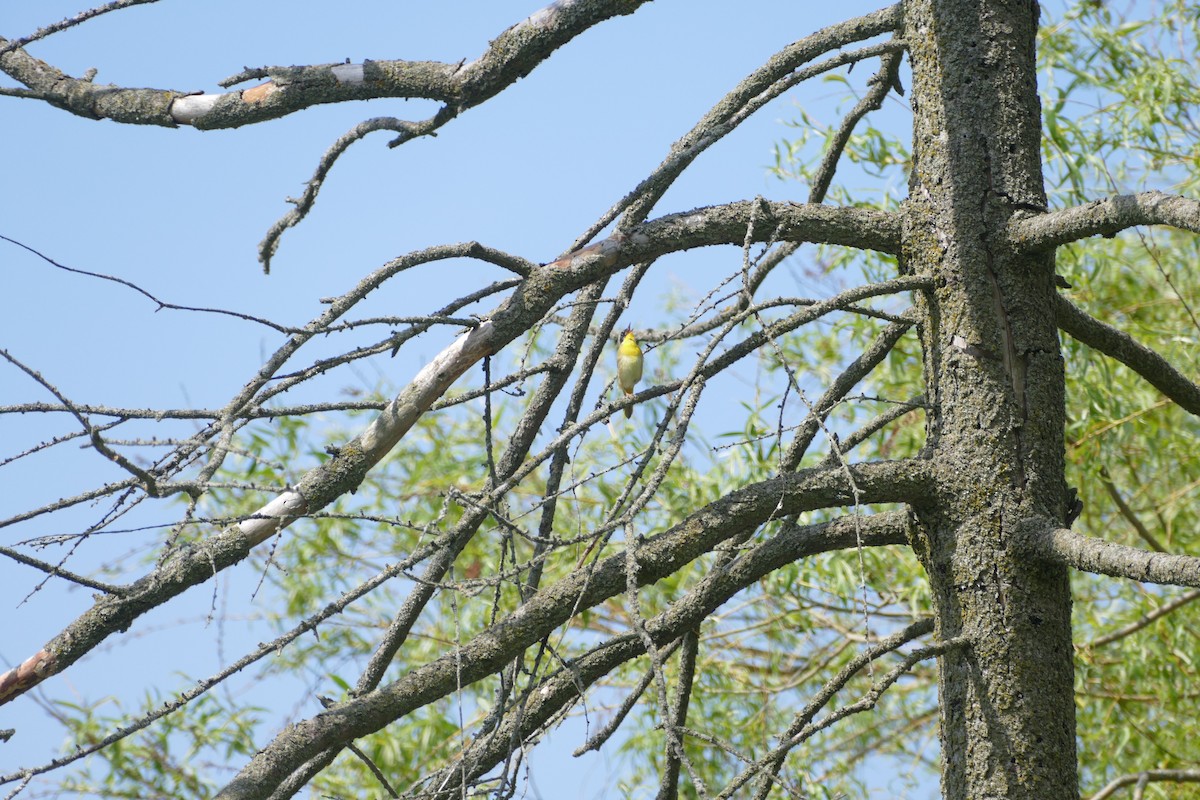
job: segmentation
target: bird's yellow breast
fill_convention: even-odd
[[[618,349],[618,381],[623,391],[631,394],[635,385],[641,378],[643,370],[643,354],[632,334],[628,332],[625,336]]]

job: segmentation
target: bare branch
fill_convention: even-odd
[[[1140,225],[1163,224],[1200,234],[1200,201],[1156,191],[1150,191],[1131,195],[1122,195],[1060,210],[1031,216],[1015,217],[1009,226],[1010,240],[1016,249],[1026,252],[1056,247],[1095,235],[1110,237],[1126,229]]]
[[[260,753],[217,795],[226,800],[264,797],[292,771],[320,751],[370,733],[460,687],[489,676],[568,619],[576,610],[589,608],[625,590],[625,553],[618,553],[580,569],[536,594],[524,605],[465,644],[431,662],[411,670],[391,684],[288,728]],[[863,503],[918,501],[932,492],[929,465],[921,460],[858,465],[851,468],[858,498],[847,488],[843,469],[794,472],[740,489],[702,508],[668,530],[643,541],[637,552],[637,579],[640,585],[654,583],[725,540],[779,516],[817,508]]]
[[[265,273],[270,273],[270,261],[276,252],[283,233],[303,220],[312,208],[328,174],[339,157],[353,144],[371,133],[382,130],[402,133],[398,139],[403,141],[432,134],[453,115],[440,112],[434,117],[419,123],[412,123],[390,117],[373,118],[359,123],[340,137],[322,156],[312,176],[306,183],[300,199],[289,199],[295,207],[273,224],[259,246],[259,259]]]
[[[893,254],[900,250],[900,215],[866,208],[834,208],[822,205],[773,202],[758,199],[707,207],[661,217],[640,226],[629,237],[632,242],[644,241],[639,237],[648,237],[647,248],[636,261],[659,256],[681,249],[718,244],[743,245],[747,239],[748,226],[753,221],[750,238],[753,243],[772,240],[842,245]],[[652,242],[672,242],[671,248],[654,247]]]
[[[74,408],[82,413],[94,416],[107,416],[125,420],[131,419],[174,420],[211,420],[220,417],[220,411],[216,409],[164,409],[116,407],[75,402]],[[380,410],[386,405],[386,401],[332,401],[295,406],[264,407],[260,406],[247,407],[238,417],[242,419],[267,419],[317,414],[335,411],[353,411]],[[0,414],[49,413],[70,412],[69,408],[63,405],[43,402],[32,402],[0,406]]]
[[[110,594],[121,594],[123,588],[91,579],[63,569],[59,566],[37,559],[5,546],[0,546],[0,555],[35,568],[52,577],[58,577],[76,584]]]
[[[362,761],[378,782],[383,786],[389,797],[394,798],[400,798],[383,772],[366,753],[352,743],[347,743],[347,749]],[[326,708],[332,707],[336,703],[330,698],[318,695],[319,702]]]
[[[761,107],[795,84],[842,65],[903,48],[903,42],[889,42],[855,53],[843,53],[810,67],[803,66],[818,57],[848,44],[895,30],[901,23],[901,5],[897,4],[864,16],[833,25],[803,38],[776,54],[723,98],[684,136],[673,144],[667,157],[654,171],[599,219],[578,241],[588,241],[622,213],[626,213],[624,227],[641,222],[679,175],[703,152],[730,132]]]
[[[645,622],[654,642],[665,650],[727,600],[775,569],[817,553],[854,547],[860,535],[863,547],[905,543],[910,522],[905,512],[890,512],[856,520],[846,517],[810,526],[785,525],[779,532],[753,548],[741,553],[720,569],[714,570],[698,585],[664,611]],[[602,644],[542,680],[530,693],[529,705],[507,712],[495,735],[474,742],[458,764],[443,769],[446,781],[442,798],[457,798],[462,779],[472,780],[498,764],[509,751],[509,742],[527,740],[563,709],[576,702],[586,689],[621,664],[644,654],[644,642],[637,633],[627,633]]]
[[[673,706],[667,690],[665,656],[661,653],[648,629],[640,607],[638,592],[640,584],[638,565],[639,539],[633,535],[633,526],[629,523],[626,530],[625,568],[626,578],[625,599],[632,624],[650,662],[650,671],[656,691],[660,723],[666,737],[668,763],[660,779],[658,798],[665,800],[676,796],[680,766],[686,767],[694,789],[700,800],[707,800],[709,792],[684,749],[678,728],[685,723],[688,694],[683,694],[682,719],[679,705]],[[692,669],[687,669],[681,663],[681,679],[687,683],[689,693],[694,667],[696,632],[691,631],[684,635],[691,639],[692,644],[685,649],[692,649]]]
[[[645,0],[580,0],[549,5],[496,37],[482,56],[468,64],[395,60],[291,67],[266,67],[253,73],[270,78],[268,82],[242,91],[197,95],[162,89],[130,89],[74,78],[16,48],[0,55],[0,69],[43,97],[52,104],[86,118],[175,127],[182,123],[201,129],[231,128],[273,119],[320,104],[383,98],[422,98],[442,101],[451,117],[492,97],[532,71],[562,45],[606,19],[633,13]],[[11,44],[0,39],[0,47]]]
[[[1200,416],[1200,388],[1155,351],[1138,342],[1126,333],[1092,317],[1059,295],[1055,307],[1058,326],[1075,339],[1117,360],[1131,369],[1189,413]]]
[[[326,367],[320,364],[291,379],[277,380],[277,372],[306,342],[326,332],[328,327],[389,279],[406,270],[437,261],[454,258],[476,258],[490,263],[514,261],[514,257],[506,255],[498,259],[498,252],[474,242],[436,246],[413,252],[392,260],[359,281],[350,291],[328,302],[327,310],[294,334],[270,356],[256,374],[222,409],[213,424],[196,434],[189,446],[178,450],[170,460],[176,464],[185,462],[210,439],[217,436],[227,440],[247,407],[257,406]],[[511,284],[493,284],[453,302],[438,312],[439,316],[458,310],[464,304],[485,297]],[[404,341],[429,328],[430,322],[412,326],[394,337],[391,343],[393,351]],[[218,447],[206,467],[207,478],[220,466],[225,450]],[[268,389],[263,388],[273,381],[274,385]]]
[[[898,71],[902,60],[900,52],[889,52],[882,57],[879,70],[869,81],[869,90],[846,116],[833,136],[819,166],[814,173],[809,199],[813,203],[823,202],[836,170],[837,165],[857,123],[869,113],[882,107],[883,101],[891,89],[896,88],[900,93]]]
[[[357,487],[369,468],[378,462],[455,379],[486,352],[491,325],[472,330],[432,361],[360,436],[342,448],[333,458],[308,473],[296,487],[278,496],[253,516],[211,538],[179,550],[166,563],[136,583],[120,599],[105,596],[34,656],[39,665],[34,673],[18,667],[0,678],[0,703],[11,699],[52,674],[60,672],[113,632],[126,629],[136,617],[243,559],[256,546],[299,517],[322,508],[342,493]]]
[[[20,778],[48,772],[97,752],[173,713],[228,678],[267,656],[278,652],[304,634],[316,631],[321,623],[341,613],[353,603],[385,583],[402,574],[428,554],[430,548],[425,548],[382,570],[328,604],[318,612],[302,620],[292,628],[271,641],[262,644],[215,674],[196,682],[191,688],[179,693],[176,697],[101,739],[40,767],[6,775],[0,775],[0,784]],[[39,657],[47,654],[43,651],[16,669],[0,676],[0,703],[5,702],[7,692],[24,689],[22,681],[32,679],[40,682],[36,675],[27,675],[39,671]]]
[[[797,714],[783,736],[780,744],[768,755],[745,770],[727,785],[721,797],[731,797],[747,782],[760,773],[766,773],[755,797],[766,797],[778,771],[789,751],[798,743],[811,734],[812,720],[821,709],[831,702],[853,676],[876,660],[923,635],[934,631],[933,619],[923,619],[914,622],[862,651],[822,687],[801,712]],[[884,685],[873,686],[873,692],[881,692]]]
[[[82,413],[77,410],[73,404],[65,395],[38,372],[27,366],[13,356],[6,350],[0,348],[0,357],[8,361],[22,371],[56,397],[80,424],[92,445],[93,449],[107,459],[135,477],[142,488],[149,496],[159,496],[158,476],[148,472],[108,446],[101,434]]]
[[[107,484],[99,488],[90,490],[67,498],[63,498],[33,510],[19,513],[5,519],[0,520],[0,527],[4,527],[18,523],[37,516],[113,495],[130,490],[139,485],[139,481],[132,477]],[[164,487],[160,482],[160,490]]]
[[[1121,494],[1119,490],[1112,481],[1106,467],[1101,467],[1100,478],[1102,484],[1117,508],[1122,517],[1126,519],[1142,539],[1154,550],[1158,552],[1167,552],[1166,547],[1162,545],[1137,516],[1136,512],[1130,507]]]
[[[863,442],[890,423],[914,410],[927,407],[923,395],[919,395],[908,401],[893,401],[893,407],[873,420],[863,427],[842,439],[839,446],[843,452],[847,452]],[[831,451],[827,459],[832,460],[836,454]],[[861,399],[873,399],[871,398],[857,398]]]
[[[664,721],[664,727],[673,733],[682,730],[686,724],[688,708],[694,681],[699,643],[699,629],[686,632],[682,638],[682,648],[679,667],[679,676],[670,701],[671,718]],[[660,779],[660,787],[657,800],[677,800],[679,793],[678,783],[682,754],[682,745],[679,753],[669,750],[667,764]]]
[[[1177,770],[1156,769],[1123,775],[1115,779],[1089,798],[1089,800],[1105,800],[1122,788],[1132,785],[1143,786],[1150,782],[1200,782],[1200,770]]]
[[[551,371],[548,379],[539,386],[501,457],[489,485],[494,491],[473,505],[453,529],[440,537],[431,549],[433,555],[412,592],[400,608],[353,690],[353,696],[363,696],[375,689],[414,625],[458,555],[493,510],[492,504],[496,499],[495,485],[501,481],[508,481],[525,459],[534,439],[541,429],[554,402],[568,379],[588,331],[588,323],[594,312],[594,304],[583,302],[576,305],[569,321],[560,337],[552,360],[561,368]],[[272,793],[273,798],[291,798],[335,758],[341,748],[339,744],[327,748],[293,771]],[[598,281],[580,293],[583,299],[597,296],[604,282]]]
[[[475,258],[509,269],[533,269],[536,265],[474,242],[435,246],[394,259],[360,280],[350,291],[329,301],[327,310],[291,335],[283,345],[272,354],[254,376],[223,408],[215,412],[194,412],[133,411],[127,416],[158,419],[173,417],[183,419],[210,417],[213,421],[151,468],[158,477],[159,494],[182,491],[193,492],[213,474],[230,448],[230,438],[234,430],[248,419],[281,416],[284,410],[265,408],[263,403],[346,359],[327,359],[290,377],[279,379],[278,372],[305,343],[329,330],[333,323],[385,282],[403,271],[440,260],[455,258]],[[396,347],[429,328],[433,322],[471,303],[519,284],[511,281],[492,284],[450,303],[427,321],[415,324],[394,335],[391,341],[372,350],[356,351],[354,358]],[[117,483],[14,516],[0,524],[7,525],[98,497],[124,491],[137,481]],[[162,480],[198,460],[207,448],[210,458],[199,481],[174,484]],[[107,409],[97,412],[122,416],[121,410]],[[23,412],[27,406],[15,406],[10,410]],[[214,437],[222,439],[216,446],[209,444]],[[370,408],[378,409],[381,404],[370,404]],[[71,411],[65,403],[60,410]]]
[[[824,421],[832,410],[858,382],[864,378],[882,361],[911,326],[910,322],[898,322],[890,325],[881,332],[873,343],[861,354],[831,383],[825,393],[813,404],[809,413],[799,428],[781,461],[781,470],[791,470],[796,468],[819,430],[824,426]]]
[[[124,630],[138,616],[243,559],[251,549],[297,519],[321,509],[341,495],[356,489],[365,476],[397,443],[427,409],[476,361],[506,345],[542,317],[559,298],[633,261],[643,261],[662,252],[693,247],[706,240],[747,240],[746,220],[736,223],[740,211],[749,216],[754,208],[763,208],[763,215],[777,214],[783,220],[760,234],[766,236],[781,229],[809,237],[808,221],[819,231],[841,237],[846,222],[895,222],[891,214],[788,204],[742,203],[665,218],[644,226],[631,236],[617,235],[535,270],[485,323],[463,335],[426,366],[362,433],[334,452],[330,459],[307,473],[295,487],[277,496],[248,518],[217,535],[173,555],[162,567],[134,584],[128,597],[115,604],[105,597],[32,657],[40,664],[33,684],[27,671],[21,681],[0,683],[0,704],[63,669],[113,632]],[[227,426],[273,373],[299,347],[398,269],[442,257],[470,255],[474,245],[433,248],[413,254],[363,279],[353,291],[331,303],[329,310],[273,355],[255,377],[221,412]],[[768,332],[760,331],[706,366],[707,375],[758,347]],[[901,279],[843,295],[848,300],[924,285],[919,279]],[[835,306],[827,302],[803,311],[803,317],[815,317]],[[663,389],[635,394],[634,403],[667,391]]]
[[[145,289],[128,280],[114,276],[97,273],[64,265],[30,246],[1,234],[0,239],[22,248],[51,265],[66,272],[97,278],[124,286],[145,297],[157,305],[159,310],[166,309],[170,310],[189,311],[230,316],[263,325],[285,334],[296,333],[299,329],[286,327],[268,320],[239,312],[213,308],[184,306],[164,301],[155,296]]]
[[[1075,533],[1040,520],[1028,520],[1021,525],[1021,546],[1035,556],[1053,563],[1084,571],[1148,583],[1182,586],[1200,587],[1200,557],[1156,553],[1113,543]]]
[[[1098,648],[1127,637],[1148,626],[1157,620],[1179,608],[1200,598],[1200,590],[1193,590],[1182,595],[1154,610],[1132,623],[1108,634],[1099,637],[1081,646],[1083,648]]]
[[[653,669],[647,669],[637,684],[631,689],[608,721],[572,753],[575,758],[591,751],[598,751],[617,732],[646,690],[654,679]],[[663,658],[670,657],[682,642],[680,638],[662,648]],[[600,649],[595,648],[593,653]]]
[[[40,40],[59,32],[81,24],[86,21],[104,14],[133,6],[157,2],[157,0],[113,0],[113,1],[77,14],[53,24],[42,27],[32,34],[12,41],[0,48],[0,55],[24,46],[32,42]]]

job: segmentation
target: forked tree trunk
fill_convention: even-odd
[[[922,528],[915,545],[931,580],[940,638],[969,635],[973,645],[942,657],[939,668],[944,797],[954,800],[1056,800],[1078,797],[1068,572],[1016,556],[1014,530],[1024,517],[1063,519],[1067,502],[1064,475],[1064,374],[1053,310],[1054,284],[1053,255],[1016,258],[1006,245],[1005,225],[1014,214],[1045,208],[1040,159],[1040,111],[1034,59],[1038,7],[1032,0],[907,0],[905,33],[913,64],[914,164],[903,245],[905,270],[936,278],[938,288],[922,300],[927,395],[934,400],[929,417],[929,448],[941,472],[941,503],[916,511]]]

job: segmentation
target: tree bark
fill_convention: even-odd
[[[1033,0],[911,0],[906,5],[906,32],[913,67],[914,164],[901,251],[906,271],[933,278],[937,288],[921,298],[927,391],[933,409],[928,416],[928,450],[939,471],[940,502],[916,509],[919,525],[913,543],[932,583],[939,641],[965,635],[972,646],[942,655],[939,666],[943,798],[950,800],[1054,800],[1078,797],[1071,636],[1071,602],[1066,568],[1021,556],[1016,531],[1022,520],[1038,517],[1063,521],[1066,509],[1064,473],[1064,371],[1056,332],[1053,253],[1018,253],[1005,230],[1014,215],[1046,207],[1040,163],[1040,106],[1036,88],[1034,48],[1038,9]]]

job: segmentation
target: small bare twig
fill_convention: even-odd
[[[51,35],[75,26],[101,15],[133,6],[157,2],[157,0],[113,0],[113,1],[77,14],[53,24],[42,27],[32,34],[11,41],[0,48],[0,55],[23,47],[28,44],[45,38]]]
[[[124,587],[117,586],[90,579],[63,569],[58,565],[54,565],[19,552],[8,547],[0,546],[0,554],[20,563],[36,568],[51,577],[58,577],[79,585],[109,594],[118,595],[125,591]]]
[[[1120,776],[1114,779],[1098,792],[1090,797],[1089,800],[1105,800],[1124,787],[1132,785],[1143,788],[1150,782],[1173,782],[1177,783],[1194,782],[1200,782],[1200,770],[1182,770],[1152,769]]]
[[[1129,506],[1112,480],[1106,467],[1102,467],[1100,473],[1100,480],[1106,491],[1117,507],[1119,513],[1134,529],[1137,534],[1155,551],[1164,553],[1168,551],[1140,520],[1134,510]]]
[[[272,225],[259,246],[259,260],[263,267],[263,272],[269,274],[271,261],[278,248],[280,239],[286,230],[300,223],[313,208],[318,194],[329,172],[340,157],[350,146],[374,132],[383,130],[401,133],[392,145],[423,136],[434,135],[435,131],[456,115],[448,107],[444,107],[433,117],[418,123],[408,122],[392,117],[377,117],[359,123],[346,133],[339,137],[320,159],[312,177],[306,182],[304,190],[299,198],[287,198],[294,207]]]
[[[302,329],[284,326],[266,319],[243,313],[222,309],[185,306],[163,301],[145,289],[126,279],[118,277],[67,266],[59,262],[30,246],[6,236],[0,235],[0,240],[6,241],[27,251],[60,270],[115,283],[130,289],[150,300],[158,306],[158,310],[176,310],[229,316],[262,325],[284,334],[300,333]],[[143,0],[143,2],[151,2],[155,0]]]
[[[743,772],[725,788],[720,800],[734,796],[738,789],[758,774],[764,777],[756,793],[756,798],[765,798],[788,752],[818,731],[851,714],[868,710],[891,684],[917,663],[966,642],[956,640],[917,650],[905,657],[901,663],[877,683],[873,683],[872,688],[859,702],[845,706],[830,714],[819,723],[813,723],[816,714],[835,697],[854,675],[888,653],[915,639],[932,631],[934,626],[933,619],[918,620],[890,636],[876,642],[853,659],[837,675],[831,678],[795,718],[781,738],[780,744],[769,753]]]
[[[1092,649],[1102,647],[1129,636],[1141,630],[1177,609],[1200,598],[1200,590],[1192,590],[1166,603],[1132,623],[1079,646],[1079,649]]]

